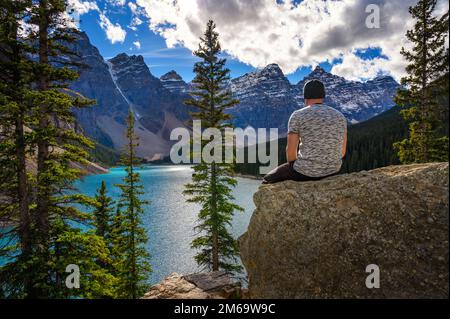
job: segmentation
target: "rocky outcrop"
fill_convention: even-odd
[[[151,287],[149,291],[144,295],[143,299],[222,299],[237,298],[241,297],[241,287],[240,283],[234,280],[223,271],[215,271],[217,272],[199,273],[182,276],[176,273],[171,274],[161,282]]]
[[[249,295],[253,298],[448,298],[448,251],[449,163],[435,163],[387,167],[370,171],[337,176],[316,182],[286,182],[270,185],[262,185],[254,197],[256,208],[247,231],[240,239],[241,257],[249,276]],[[376,264],[379,270],[379,288],[367,289],[366,278],[375,274],[366,272],[366,266]]]

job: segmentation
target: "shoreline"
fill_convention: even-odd
[[[110,172],[110,169],[122,167],[120,165],[116,165],[108,167],[104,167],[97,163],[91,162],[95,168],[100,168],[97,170],[90,170],[84,169],[82,176],[83,175],[98,175],[105,174]],[[232,175],[233,177],[246,178],[244,179],[258,180],[262,181],[263,180],[263,176],[257,176],[249,174],[235,173],[235,171]],[[146,163],[148,164],[141,164],[137,167],[156,166],[170,167],[181,166],[191,166],[193,165],[181,164],[172,164],[166,163],[156,164],[152,164]]]
[[[238,173],[234,173],[233,176],[234,177],[238,177],[247,179],[258,180],[262,181],[263,179],[263,177],[262,176],[258,176],[247,174]]]

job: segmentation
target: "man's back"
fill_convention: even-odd
[[[290,117],[288,127],[289,133],[294,133],[299,135],[300,141],[298,157],[294,164],[294,169],[298,172],[307,176],[314,177],[320,177],[330,175],[339,171],[342,164],[342,148],[346,131],[347,123],[346,119],[340,112],[335,109],[322,104],[315,104],[294,112]]]

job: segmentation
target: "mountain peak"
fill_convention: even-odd
[[[170,71],[160,77],[160,80],[163,81],[183,81],[182,77],[175,71],[173,70]]]
[[[114,58],[109,59],[109,60],[118,59],[122,59],[127,58],[129,57],[127,53],[119,53],[121,54],[117,54]]]
[[[323,73],[327,73],[321,66],[317,65],[313,71],[312,73],[319,74]]]
[[[281,69],[278,64],[274,63],[270,63],[272,64],[269,64],[265,67],[264,67],[262,71],[270,71],[279,73],[283,73]]]
[[[275,63],[270,63],[272,64],[268,64],[264,69],[280,69],[279,65]]]
[[[284,74],[278,64],[272,63],[273,64],[269,64],[257,73],[258,73],[263,76],[271,78],[284,78]]]
[[[74,36],[76,38],[85,40],[90,41],[88,36],[86,32],[84,31],[78,31],[74,32],[70,32],[70,35]]]
[[[379,75],[373,79],[371,80],[374,81],[392,81],[396,82],[394,78],[391,75],[387,74],[383,74]]]
[[[132,55],[130,56],[126,53],[121,53],[115,56],[115,57],[108,60],[109,61],[113,63],[129,61],[141,63],[144,63],[144,60],[142,55]]]
[[[174,93],[180,94],[188,92],[189,86],[176,71],[172,70],[165,74],[160,77],[161,85],[162,83],[163,87]]]

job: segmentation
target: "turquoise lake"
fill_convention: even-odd
[[[147,247],[151,257],[151,263],[153,271],[149,283],[156,283],[174,271],[183,274],[200,271],[194,259],[196,252],[190,246],[192,239],[196,236],[193,228],[196,223],[199,206],[195,204],[186,202],[186,198],[182,193],[185,184],[191,181],[192,168],[186,166],[149,166],[138,169],[145,192],[143,199],[151,201],[150,205],[146,206],[143,222],[148,233],[149,241]],[[242,178],[237,178],[238,184],[234,190],[235,202],[244,208],[245,212],[236,212],[232,223],[231,232],[236,238],[246,231],[252,213],[254,209],[253,196],[261,182],[257,180]],[[119,197],[119,191],[115,184],[120,183],[125,174],[124,168],[111,168],[108,174],[90,175],[85,177],[76,183],[78,190],[87,195],[94,195],[101,182],[105,181],[108,188],[108,195],[115,199]]]

